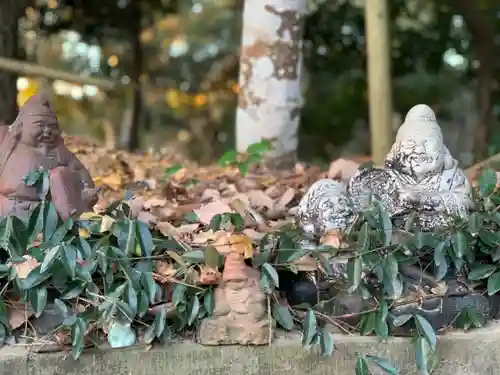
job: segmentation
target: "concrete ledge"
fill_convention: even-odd
[[[0,375],[210,375],[305,375],[352,375],[354,371],[355,356],[356,352],[377,355],[388,358],[395,363],[401,375],[416,375],[413,346],[408,338],[392,338],[386,343],[380,343],[377,338],[367,337],[337,335],[335,341],[337,349],[333,357],[321,357],[316,351],[306,352],[300,347],[300,336],[283,334],[269,347],[242,347],[236,346],[214,347],[204,347],[191,342],[184,342],[146,350],[141,347],[122,350],[88,350],[78,361],[74,361],[69,354],[62,353],[48,354],[34,354],[24,347],[5,347],[0,350]],[[440,363],[433,375],[500,375],[500,323],[496,322],[484,328],[466,333],[460,332],[450,333],[439,338],[438,347]],[[381,374],[374,369],[373,375]]]

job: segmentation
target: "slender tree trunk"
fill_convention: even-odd
[[[288,168],[294,165],[297,157],[298,132],[300,113],[303,102],[300,77],[303,65],[302,54],[302,42],[307,0],[246,0],[244,7],[239,79],[240,92],[236,117],[236,146],[238,151],[244,152],[250,144],[266,139],[274,140],[274,150],[265,156],[270,166],[278,168]]]
[[[142,44],[140,39],[141,27],[141,8],[138,0],[134,0],[133,13],[134,17],[134,24],[132,28],[132,40],[133,68],[131,74],[131,79],[134,84],[132,99],[131,118],[125,129],[125,134],[121,134],[121,147],[125,148],[129,151],[136,151],[140,145],[140,129],[142,105],[142,92],[140,82],[140,78],[142,73],[143,63],[143,55]]]
[[[378,165],[382,165],[386,155],[390,149],[393,137],[392,132],[393,117],[392,106],[392,86],[391,82],[390,47],[388,5],[388,0],[366,0],[365,5],[365,28],[367,51],[367,63],[369,98],[370,128],[371,142],[371,151],[373,158],[373,162]]]
[[[20,10],[23,10],[23,0],[2,0],[0,3],[0,57],[10,58],[14,58],[18,57],[18,21]],[[17,74],[6,70],[0,70],[0,87],[1,91],[0,100],[0,123],[9,124],[13,122],[17,114]]]
[[[477,77],[478,81],[478,99],[480,112],[478,125],[475,134],[475,155],[476,161],[484,159],[487,155],[488,147],[492,134],[493,118],[492,95],[492,85],[494,72],[495,46],[494,38],[495,34],[494,29],[486,14],[483,13],[475,0],[450,0],[450,4],[461,14],[472,37],[476,57],[479,61],[479,65]]]

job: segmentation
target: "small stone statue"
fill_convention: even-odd
[[[351,178],[344,182],[327,179],[320,180],[312,185],[299,204],[296,216],[298,226],[304,232],[313,237],[337,236],[341,239],[342,233],[355,219],[357,214],[369,208],[372,196],[377,198],[383,207],[394,220],[394,226],[402,226],[412,212],[416,213],[415,223],[423,231],[430,231],[436,228],[449,226],[455,217],[466,218],[469,211],[473,206],[471,186],[464,173],[443,142],[443,136],[433,111],[428,106],[420,104],[414,107],[409,111],[397,134],[396,140],[386,158],[383,168],[360,168]],[[444,280],[447,286],[445,296],[430,297],[421,307],[418,303],[409,303],[402,307],[391,311],[395,316],[405,313],[422,313],[439,328],[452,322],[453,316],[464,307],[470,307],[482,315],[488,314],[488,302],[485,297],[464,286],[456,288],[457,282],[452,274]],[[417,290],[429,289],[426,280],[432,280],[432,276],[422,272],[414,266],[400,267],[400,272],[405,278],[418,270],[420,277],[406,282],[406,288],[413,286]],[[333,261],[335,272],[341,279],[345,276],[343,263],[339,261]],[[305,240],[302,246],[314,246],[314,240]],[[435,306],[445,306],[438,310]]]
[[[320,180],[313,184],[300,202],[297,213],[297,225],[308,234],[322,235],[331,230],[343,230],[353,221],[356,214],[368,208],[371,196],[376,196],[391,216],[403,216],[412,212],[417,212],[417,223],[423,231],[448,225],[454,216],[465,217],[472,206],[471,185],[443,142],[443,136],[432,109],[425,105],[417,105],[410,110],[397,134],[396,140],[386,158],[384,168],[361,169],[346,183],[326,179]]]
[[[251,345],[264,345],[269,343],[271,333],[269,320],[266,308],[266,295],[260,290],[259,279],[260,275],[258,270],[246,265],[244,261],[244,255],[231,249],[226,256],[222,279],[216,287],[214,297],[214,310],[211,316],[202,320],[198,328],[197,337],[198,342],[203,345],[226,345],[230,344]]]
[[[38,170],[50,171],[50,183],[51,199],[62,219],[66,219],[86,211],[91,211],[98,199],[97,194],[92,178],[84,166],[68,149],[64,144],[57,118],[48,101],[39,95],[34,95],[22,106],[16,119],[3,136],[0,145],[0,217],[12,214],[25,218],[33,208],[40,200],[35,187],[25,186],[24,177],[30,172]]]

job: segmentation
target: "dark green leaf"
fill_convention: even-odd
[[[130,324],[123,324],[119,322],[115,321],[111,324],[108,333],[107,340],[112,348],[120,348],[132,346],[136,343],[136,334],[132,328]]]
[[[61,243],[67,234],[69,230],[73,227],[73,220],[71,219],[67,219],[61,226],[57,228],[50,239],[50,243],[55,245]]]
[[[368,223],[366,221],[362,226],[358,234],[358,242],[357,240],[358,245],[358,249],[361,253],[365,252],[369,250],[370,242],[369,232],[370,228]]]
[[[160,337],[163,333],[165,329],[166,326],[167,312],[166,308],[161,308],[157,314],[156,314],[154,322],[155,333],[156,337]]]
[[[201,250],[193,250],[195,251],[190,251],[183,254],[182,257],[186,262],[191,263],[197,264],[201,263],[205,263],[204,252]]]
[[[361,282],[362,278],[362,260],[360,256],[349,259],[347,264],[348,286],[349,284],[348,292],[353,293],[359,286]]]
[[[468,228],[470,233],[474,236],[478,234],[482,226],[483,222],[481,215],[475,212],[469,215],[468,220]]]
[[[483,170],[478,179],[479,185],[479,190],[481,197],[485,197],[492,193],[496,186],[497,182],[497,176],[495,170],[488,168]]]
[[[71,283],[73,284],[69,284],[60,297],[60,299],[65,300],[70,300],[75,298],[81,295],[84,289],[84,285],[83,285],[79,283]]]
[[[45,202],[40,202],[35,208],[30,216],[28,223],[28,233],[30,241],[34,240],[38,234],[43,232],[44,225],[45,209]]]
[[[500,233],[496,232],[493,232],[483,228],[479,232],[479,236],[481,240],[482,241],[487,245],[491,247],[495,247],[500,246]]]
[[[186,295],[187,289],[186,285],[182,284],[176,284],[173,291],[172,295],[172,299],[173,307],[177,308],[182,305],[185,305],[187,301],[187,297]]]
[[[468,275],[468,279],[471,280],[479,280],[487,278],[494,273],[497,269],[498,268],[494,265],[488,264],[475,264],[477,265],[473,265]]]
[[[138,295],[138,301],[137,314],[140,318],[144,316],[147,312],[149,305],[149,298],[145,291],[141,290]]]
[[[279,323],[282,328],[289,331],[293,329],[294,325],[293,318],[291,314],[288,306],[283,306],[278,303],[279,302],[274,301],[272,305],[272,315],[275,320]]]
[[[396,369],[392,363],[391,363],[386,359],[371,355],[366,355],[366,358],[376,365],[386,373],[386,374],[391,375],[399,375],[399,373]]]
[[[30,289],[35,287],[39,285],[49,278],[51,275],[47,272],[43,272],[45,273],[40,272],[40,266],[39,266],[30,271],[30,272],[26,278],[21,280],[20,279],[20,284],[24,290]]]
[[[155,302],[157,286],[152,274],[153,273],[146,272],[148,273],[143,273],[141,279],[143,287],[149,298],[149,300],[151,304]]]
[[[82,317],[78,317],[76,323],[72,325],[71,330],[72,355],[75,360],[79,358],[83,351],[84,347],[84,339],[87,326]]]
[[[433,368],[433,364],[435,360],[435,352],[431,348],[428,341],[423,337],[418,337],[415,342],[416,348],[416,364],[419,375],[431,375]]]
[[[50,202],[48,202],[45,207],[44,220],[44,240],[49,241],[57,229],[58,228],[59,218],[57,211],[54,205]]]
[[[137,315],[138,307],[138,296],[136,291],[131,283],[130,284],[129,282],[128,287],[126,290],[126,300],[129,307],[131,311],[130,310],[133,319]]]
[[[72,245],[63,245],[61,251],[61,260],[62,264],[68,273],[72,278],[75,278],[76,274],[77,249]]]
[[[89,243],[83,238],[77,237],[73,242],[74,245],[78,250],[82,258],[86,260],[91,258],[92,256],[92,249]]]
[[[104,273],[106,273],[108,266],[108,257],[104,251],[108,250],[106,249],[101,249],[97,251],[97,260],[99,267],[102,271]]]
[[[500,291],[500,271],[497,271],[491,275],[488,280],[487,287],[488,293],[490,296],[495,294]]]
[[[333,353],[334,349],[334,345],[333,334],[329,331],[326,329],[324,327],[321,331],[320,341],[321,353],[324,356],[331,356]]]
[[[43,173],[42,171],[34,170],[36,171],[31,171],[25,176],[23,181],[26,186],[33,186],[38,182],[40,181],[43,175]]]
[[[389,213],[384,209],[380,208],[380,212],[383,229],[384,237],[384,246],[388,246],[391,244],[392,238],[392,222]]]
[[[356,361],[355,374],[358,375],[370,375],[370,372],[368,366],[364,357],[359,355],[358,354]]]
[[[230,220],[230,222],[234,225],[235,229],[236,232],[240,232],[244,230],[245,226],[243,217],[238,213],[231,213]]]
[[[271,255],[271,251],[270,249],[266,249],[261,247],[259,252],[252,258],[252,266],[255,267],[260,267],[265,263],[269,261]]]
[[[452,237],[452,241],[454,253],[456,257],[461,259],[465,254],[467,250],[467,239],[465,234],[462,230],[458,230],[458,231],[454,233]]]
[[[224,264],[224,256],[217,251],[217,250],[214,246],[210,245],[204,248],[204,258],[207,265],[212,268],[216,270]]]
[[[265,262],[262,266],[262,271],[266,276],[268,279],[270,283],[272,283],[273,288],[278,287],[279,287],[279,277],[277,272],[274,267],[270,264]]]
[[[446,260],[445,253],[445,249],[446,243],[445,241],[441,241],[435,247],[433,256],[435,265],[436,265],[436,274],[435,276],[438,281],[442,280],[445,275],[447,274],[448,268],[448,264]]]
[[[204,308],[210,317],[212,314],[214,307],[214,294],[213,289],[208,289],[205,294],[203,300],[203,304]]]
[[[222,215],[220,214],[215,214],[210,221],[209,228],[214,232],[219,231],[221,227],[222,217]]]
[[[375,325],[375,332],[377,336],[386,339],[388,336],[389,332],[389,328],[387,322],[379,319]],[[377,315],[380,316],[380,314]]]
[[[142,256],[150,257],[152,255],[154,246],[152,237],[151,233],[147,224],[141,221],[137,221],[137,235],[142,253]]]
[[[62,245],[56,245],[49,250],[45,256],[42,264],[39,271],[43,272],[47,271],[54,263],[58,258],[62,249]]]
[[[376,312],[369,312],[371,313],[364,314],[362,317],[360,324],[360,333],[363,335],[368,335],[375,331],[376,328],[380,320],[379,318],[379,314]]]
[[[68,306],[63,301],[59,299],[55,299],[54,302],[55,307],[60,311],[63,316],[68,316],[69,312]]]
[[[0,295],[0,325],[2,325],[6,327],[9,327],[9,315],[4,301],[3,296]]]
[[[183,219],[188,223],[194,223],[198,222],[199,218],[197,214],[194,212],[190,212],[185,215],[184,215]]]
[[[191,300],[189,308],[188,317],[188,325],[192,325],[196,320],[200,311],[200,307],[201,307],[199,300],[195,295]]]
[[[3,278],[8,275],[11,268],[9,265],[4,264],[0,264],[0,279]]]
[[[44,286],[39,288],[33,289],[29,291],[30,303],[37,318],[40,317],[40,316],[45,308],[47,301],[47,290]]]
[[[303,328],[302,333],[303,337],[302,341],[302,345],[307,348],[313,343],[313,340],[318,330],[317,323],[317,319],[315,314],[313,310],[308,309],[305,315],[303,322]]]
[[[435,351],[437,340],[436,334],[433,328],[426,318],[418,314],[414,314],[414,318],[417,325],[419,331],[421,335],[425,337],[429,344],[431,349]]]
[[[408,322],[412,317],[412,315],[410,314],[406,314],[398,316],[394,319],[392,324],[396,327],[398,327],[402,326]]]

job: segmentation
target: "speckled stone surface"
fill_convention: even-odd
[[[0,375],[203,375],[305,375],[354,375],[356,352],[376,355],[388,358],[395,363],[401,375],[416,375],[413,345],[410,339],[402,338],[390,338],[387,343],[380,343],[377,338],[369,337],[335,335],[336,351],[332,357],[321,357],[316,351],[306,352],[301,348],[299,335],[280,334],[278,338],[270,347],[266,346],[247,347],[237,346],[206,347],[191,342],[179,343],[147,350],[141,347],[123,350],[87,351],[78,361],[74,361],[68,353],[41,354],[33,355],[26,349],[18,347],[5,347],[0,350]],[[433,375],[500,375],[500,324],[495,322],[484,328],[468,332],[455,332],[439,337],[437,348],[440,361]],[[383,374],[374,369],[372,373],[376,375]]]

